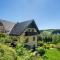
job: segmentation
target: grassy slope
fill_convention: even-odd
[[[37,57],[36,55],[35,58],[34,56],[32,60],[44,60],[39,56]],[[22,56],[18,56],[17,59],[18,60],[24,60],[26,59]]]
[[[47,58],[46,60],[60,60],[60,51],[59,51],[56,49],[51,49],[47,50],[45,56],[46,54]]]

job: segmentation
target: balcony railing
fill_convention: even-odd
[[[25,36],[28,36],[37,35],[37,32],[25,32]]]

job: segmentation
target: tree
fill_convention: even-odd
[[[52,37],[52,43],[56,44],[60,42],[60,34],[54,34]]]
[[[42,38],[43,42],[52,42],[52,36],[51,32],[45,31],[43,31],[40,35]]]

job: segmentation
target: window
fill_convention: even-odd
[[[25,41],[25,43],[26,43],[30,42],[28,40],[28,37]]]
[[[35,41],[35,37],[33,37],[33,41]]]
[[[32,29],[32,32],[34,32],[34,29]]]

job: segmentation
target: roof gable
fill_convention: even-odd
[[[24,30],[30,26],[31,24],[35,24],[34,25],[37,30],[38,33],[38,29],[34,21],[35,20],[31,20],[29,21],[22,22],[20,23],[16,23],[10,33],[10,34],[15,35],[19,35],[24,32]]]
[[[27,27],[35,28],[39,34],[39,30],[34,20],[33,20],[29,26]]]
[[[15,23],[10,22],[5,20],[0,19],[0,21],[3,25],[6,32],[9,34],[15,24]]]

